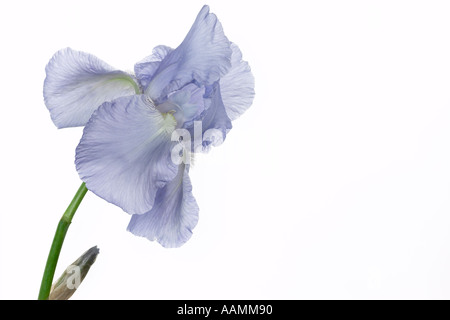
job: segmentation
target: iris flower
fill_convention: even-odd
[[[205,5],[199,13],[193,25],[182,43],[175,49],[164,46],[155,47],[152,54],[135,65],[133,74],[117,70],[93,55],[66,48],[56,53],[47,65],[44,87],[44,99],[54,124],[59,128],[85,126],[81,140],[76,150],[75,162],[78,173],[88,189],[105,200],[118,206],[131,215],[128,231],[151,240],[157,240],[163,247],[179,247],[189,239],[198,221],[199,208],[193,195],[189,172],[189,161],[173,162],[172,151],[179,142],[173,140],[173,133],[178,130],[184,130],[194,135],[195,124],[201,123],[202,143],[194,152],[206,151],[218,140],[223,140],[232,127],[231,122],[240,116],[251,105],[254,94],[254,80],[248,63],[243,60],[238,46],[228,40],[217,17]]]

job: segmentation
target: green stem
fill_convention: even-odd
[[[57,263],[66,234],[75,213],[88,190],[83,182],[66,210],[59,223],[57,228],[49,254],[43,276],[39,293],[38,300],[47,300],[49,296],[55,271]]]

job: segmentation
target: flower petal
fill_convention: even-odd
[[[59,128],[79,126],[84,126],[87,122],[92,114],[103,102],[112,100],[116,98],[135,94],[139,88],[132,76],[126,73],[115,69],[96,57],[90,54],[73,50],[70,47],[57,52],[52,58],[46,67],[46,78],[44,82],[44,97],[45,103],[50,112],[51,117],[55,125]]]
[[[142,88],[146,88],[150,82],[159,66],[161,62],[173,49],[163,45],[161,45],[154,48],[152,55],[149,56],[140,61],[141,62],[136,63],[134,69],[136,77],[140,84]]]
[[[152,241],[157,240],[163,247],[179,247],[189,240],[192,235],[192,231],[197,224],[199,208],[192,194],[192,186],[188,174],[188,166],[181,164],[179,167],[177,176],[162,188],[158,190],[153,208],[149,212],[142,215],[133,215],[129,224],[127,230],[138,236],[144,237]]]
[[[212,86],[208,87],[206,95],[210,98],[205,99],[206,105],[206,109],[203,113],[201,119],[195,119],[197,120],[201,120],[202,144],[194,140],[193,148],[194,152],[209,152],[211,146],[219,146],[225,139],[227,134],[232,127],[232,123],[227,114],[222,100],[220,86],[219,82],[217,82]],[[196,130],[198,130],[194,121],[194,126],[189,128],[191,136],[195,136]]]
[[[167,100],[163,103],[157,106],[157,109],[163,112],[172,112],[180,128],[181,127],[185,127],[192,123],[192,121],[200,116],[205,109],[204,102],[205,87],[199,87],[196,85],[191,83],[168,95]]]
[[[232,43],[231,48],[233,52],[231,58],[231,67],[227,74],[220,79],[220,91],[227,115],[231,120],[235,120],[251,106],[255,94],[254,89],[254,78],[251,72],[250,66],[247,62],[242,60],[242,53],[236,44]]]
[[[158,67],[151,81],[145,91],[151,98],[159,104],[169,93],[179,89],[188,83],[194,80],[202,85],[211,85],[227,72],[231,65],[230,61],[232,52],[230,47],[230,43],[223,32],[222,26],[215,15],[209,12],[209,6],[204,6],[199,13],[193,25],[185,38],[179,47],[167,54]]]
[[[157,190],[173,179],[177,173],[177,166],[171,160],[171,150],[174,143],[171,139],[171,135],[177,123],[171,114],[164,115],[154,108],[150,100],[145,95],[135,95],[127,97],[122,97],[102,105],[97,109],[84,129],[83,136],[76,150],[76,167],[81,178],[86,184],[87,188],[105,200],[117,205],[130,214],[142,214],[149,211],[153,205]]]

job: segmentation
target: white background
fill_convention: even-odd
[[[229,39],[239,45],[256,78],[256,97],[252,107],[237,121],[224,144],[206,156],[198,156],[191,174],[195,195],[200,207],[200,220],[189,243],[178,249],[167,249],[125,231],[130,217],[120,209],[88,192],[69,230],[57,270],[57,276],[84,251],[97,244],[102,252],[73,299],[449,299],[450,291],[450,2],[444,1],[209,1],[211,11],[217,14]],[[5,1],[0,3],[0,100],[1,104],[0,299],[36,299],[50,244],[59,219],[80,184],[74,165],[74,153],[83,129],[55,129],[41,97],[46,64],[56,50],[69,46],[78,50],[90,52],[119,69],[132,70],[134,63],[150,54],[153,47],[160,44],[176,47],[184,38],[205,0],[199,1]]]

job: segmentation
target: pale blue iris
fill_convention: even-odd
[[[183,42],[175,50],[165,46],[154,47],[153,54],[135,65],[135,75],[119,71],[92,55],[67,48],[56,53],[46,67],[47,76],[44,85],[44,99],[55,125],[59,128],[85,126],[82,138],[76,150],[76,166],[79,174],[89,190],[132,215],[128,230],[137,235],[156,240],[166,247],[178,247],[189,239],[198,220],[198,207],[192,193],[188,164],[173,164],[170,153],[176,142],[171,140],[171,134],[177,127],[193,131],[194,121],[201,121],[203,130],[216,129],[224,135],[231,129],[231,121],[236,119],[251,105],[254,94],[254,80],[247,62],[243,61],[239,48],[227,39],[216,16],[209,12],[209,7],[204,5]]]

